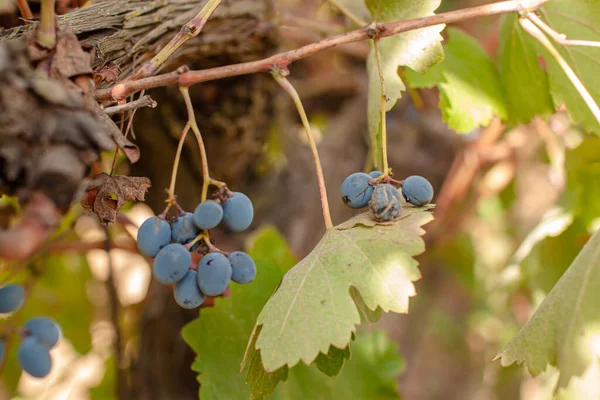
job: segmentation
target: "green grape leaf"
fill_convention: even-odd
[[[184,327],[182,331],[183,338],[197,354],[191,369],[199,373],[198,380],[200,384],[200,398],[220,400],[249,399],[250,391],[243,374],[236,374],[247,344],[247,339],[252,331],[256,318],[283,275],[295,262],[295,258],[291,255],[284,239],[272,228],[266,228],[255,233],[255,239],[248,252],[256,262],[258,271],[256,279],[250,284],[246,285],[231,284],[231,298],[217,298],[215,307],[202,309],[201,316]],[[272,376],[265,374],[260,376],[261,382],[252,386],[268,393],[272,392],[280,379],[284,379],[287,372],[280,371]],[[261,362],[258,358],[254,362]]]
[[[335,0],[336,6],[340,9],[363,21],[367,21],[371,18],[368,10],[363,0]]]
[[[399,356],[396,343],[389,340],[384,332],[379,330],[372,332],[359,332],[355,341],[352,345],[352,358],[346,362],[341,372],[335,379],[331,379],[319,372],[316,368],[300,363],[291,370],[288,380],[277,388],[272,399],[277,400],[283,399],[338,400],[357,399],[380,400],[394,400],[399,399],[397,388],[397,378],[403,371],[405,367],[403,359]]]
[[[600,32],[597,28],[600,24],[600,2],[587,0],[552,0],[544,5],[539,11],[540,15],[548,25],[559,33],[566,34],[569,39],[600,41]],[[600,135],[600,126],[576,89],[553,58],[543,49],[541,45],[537,44],[538,52],[543,55],[546,62],[552,97],[556,105],[565,104],[570,116],[575,123],[579,123],[588,131]],[[600,103],[600,85],[598,79],[598,66],[600,62],[600,47],[572,46],[554,45],[574,71],[597,103]]]
[[[494,116],[499,116],[504,119],[508,118],[504,91],[498,70],[479,43],[472,37],[458,29],[448,29],[449,41],[444,45],[445,58],[444,62],[434,66],[424,76],[407,69],[406,76],[411,86],[417,88],[425,88],[437,86],[440,92],[440,108],[442,112],[444,121],[453,129],[461,133],[467,133],[480,126],[487,126]]]
[[[500,358],[503,366],[507,366],[515,362],[526,364],[531,374],[538,375],[550,364],[557,367],[560,373],[558,383],[559,388],[567,386],[572,377],[582,376],[590,365],[597,360],[597,345],[600,334],[600,315],[598,311],[600,304],[600,293],[597,289],[600,285],[600,230],[594,234],[538,308],[530,319],[495,358]]]
[[[441,43],[442,39],[440,33],[446,25],[435,26],[403,33],[379,40],[379,45],[386,98],[386,110],[390,110],[401,96],[406,87],[398,74],[398,68],[402,66],[408,66],[412,69],[421,72],[444,59]],[[369,130],[376,169],[381,169],[382,155],[381,106],[381,86],[374,47],[372,42],[367,60],[368,82],[368,104],[367,109]],[[440,4],[440,0],[424,0],[420,1],[404,0],[366,0],[366,4],[374,20],[381,22],[404,20],[433,15]]]
[[[414,257],[424,251],[424,243],[421,236],[424,232],[421,227],[434,217],[423,208],[404,207],[401,219],[392,224],[367,227],[359,222],[369,216],[368,212],[353,219],[352,229],[333,229],[328,231],[310,254],[285,275],[279,287],[267,303],[258,317],[256,324],[260,329],[255,329],[245,356],[246,362],[259,350],[265,371],[272,372],[283,366],[294,366],[301,360],[307,364],[312,363],[320,352],[327,352],[330,346],[345,348],[360,321],[360,314],[350,292],[351,287],[356,288],[369,309],[374,310],[380,307],[384,311],[407,312],[409,299],[416,294],[413,282],[421,277]]]
[[[331,345],[327,354],[320,353],[315,360],[314,363],[318,370],[322,372],[328,376],[333,377],[337,376],[340,372],[344,363],[344,360],[348,360],[351,356],[350,348],[348,345],[346,348],[342,349],[332,346]]]
[[[502,23],[500,34],[499,43],[500,68],[502,83],[505,90],[508,110],[508,120],[511,124],[528,123],[536,116],[549,116],[554,110],[547,74],[541,67],[532,38],[520,27],[517,14],[510,14],[505,17]]]

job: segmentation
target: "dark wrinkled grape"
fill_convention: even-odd
[[[46,317],[35,317],[28,320],[23,327],[23,331],[26,336],[34,337],[40,344],[49,350],[57,344],[61,335],[59,326],[53,319]]]
[[[22,369],[33,377],[40,378],[45,377],[50,372],[51,366],[51,358],[48,349],[41,344],[33,337],[24,338],[19,345],[17,353],[17,358]]]
[[[21,308],[25,300],[25,291],[22,285],[15,284],[9,284],[0,288],[0,313],[8,313],[16,311]]]
[[[231,265],[228,259],[223,254],[217,253],[208,253],[201,261],[198,267],[198,276],[197,274],[199,288],[205,295],[214,296],[221,295],[227,288],[231,279],[232,271]]]
[[[170,243],[171,239],[171,228],[167,222],[156,217],[149,218],[141,225],[137,235],[137,241],[140,252],[148,257],[155,257],[163,247]]]
[[[203,230],[211,229],[215,227],[220,223],[223,218],[224,211],[222,206],[217,202],[213,200],[208,200],[199,204],[195,210],[193,215],[194,221],[197,227]]]
[[[369,185],[369,180],[372,179],[368,174],[360,172],[350,174],[344,181],[341,188],[341,194],[343,202],[349,207],[355,209],[362,208],[368,205],[369,202],[373,193],[373,187]]]
[[[244,252],[239,251],[235,251],[230,254],[229,259],[231,265],[232,271],[232,275],[231,280],[237,283],[241,284],[245,284],[249,283],[255,279],[257,271],[255,262],[253,260],[249,255]]]
[[[401,205],[401,199],[398,191],[392,184],[379,184],[375,187],[373,195],[369,204],[376,220],[379,221],[391,221],[395,219],[400,215]]]
[[[374,179],[378,178],[379,176],[383,175],[383,172],[376,170],[369,172],[369,176]]]
[[[203,302],[205,297],[198,287],[197,272],[194,270],[189,270],[181,281],[178,282],[174,290],[174,297],[176,301],[182,308],[191,309],[199,307]]]
[[[194,215],[189,212],[179,216],[172,224],[171,229],[171,238],[172,242],[176,243],[185,244],[191,241],[198,235],[199,231],[194,222]]]
[[[226,226],[230,228],[232,231],[239,232],[243,231],[249,227],[253,219],[254,211],[252,203],[248,197],[244,194],[239,192],[234,192],[232,197],[228,198],[226,202],[223,205],[223,220]]]
[[[153,274],[158,281],[164,284],[174,284],[181,280],[189,269],[191,262],[191,254],[183,245],[175,243],[166,246],[158,253],[153,263]]]
[[[428,180],[420,176],[411,176],[406,178],[402,184],[402,194],[405,200],[409,203],[416,206],[421,206],[429,203],[432,199],[434,194],[432,186]]]

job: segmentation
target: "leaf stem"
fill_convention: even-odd
[[[41,0],[41,18],[40,23],[37,29],[37,35],[36,42],[41,46],[48,49],[52,49],[56,44],[55,10],[55,0]]]
[[[272,75],[277,82],[291,97],[296,107],[302,121],[308,140],[311,150],[316,171],[324,221],[327,230],[333,229],[333,225],[330,213],[325,183],[322,169],[317,147],[313,137],[310,125],[305,111],[300,98],[296,90],[283,74],[281,70],[274,68],[271,72]]]
[[[589,92],[567,62],[540,29],[531,20],[529,16],[525,18],[521,18],[519,22],[523,29],[544,46],[560,67],[579,93],[593,115],[598,123],[600,124],[600,109]]]
[[[153,75],[157,72],[161,65],[169,59],[173,53],[189,40],[199,35],[209,18],[220,4],[222,0],[208,0],[207,2],[197,15],[183,26],[174,38],[149,61],[140,67],[128,80],[134,80]]]
[[[374,45],[377,64],[380,84],[381,88],[381,131],[382,161],[382,167],[384,176],[388,176],[389,172],[389,169],[387,153],[387,141],[386,118],[386,101],[385,84],[383,75],[381,58],[378,45],[378,38],[373,40]],[[378,165],[380,160],[374,160],[376,166]],[[374,156],[376,157],[377,152],[373,152]]]
[[[527,18],[531,21],[558,43],[565,46],[579,46],[596,47],[600,47],[600,42],[596,41],[582,40],[575,40],[567,39],[566,34],[560,33],[553,29],[540,18],[537,14],[533,13],[528,13]]]

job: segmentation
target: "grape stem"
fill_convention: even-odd
[[[376,58],[381,91],[381,135],[382,157],[382,164],[384,176],[389,176],[389,169],[387,153],[387,140],[386,117],[386,101],[385,84],[383,75],[381,58],[379,49],[378,44],[379,39],[375,39],[373,40]],[[380,160],[374,160],[376,167]],[[377,152],[373,152],[374,156]]]
[[[600,109],[594,99],[576,74],[548,38],[536,24],[531,20],[530,16],[526,16],[518,21],[524,30],[546,48],[546,49],[554,59],[579,93],[598,123],[600,123]]]
[[[323,216],[325,224],[327,230],[333,229],[333,225],[330,213],[325,183],[322,169],[317,147],[313,137],[310,125],[305,111],[300,98],[297,92],[293,86],[284,75],[285,72],[275,67],[271,71],[272,75],[277,82],[291,97],[296,107],[302,121],[310,146],[316,171],[320,195]]]
[[[169,189],[168,188],[167,193],[168,197],[166,201],[167,202],[167,206],[163,213],[165,216],[172,205],[176,204],[175,187],[180,159],[185,139],[190,128],[190,124],[186,123],[179,140],[174,160]]]
[[[27,0],[17,0],[17,5],[23,19],[30,20],[34,18]]]
[[[55,12],[55,0],[41,0],[41,17],[37,32],[36,42],[41,46],[47,49],[51,49],[55,47],[56,41]]]
[[[203,184],[201,198],[201,202],[204,202],[207,198],[209,185],[213,185],[220,188],[226,186],[225,183],[211,178],[209,174],[209,170],[206,151],[204,143],[198,126],[196,121],[193,107],[189,93],[189,87],[180,87],[180,90],[184,98],[188,115],[188,124],[191,128],[197,140],[201,157]]]
[[[568,39],[566,35],[558,32],[553,29],[540,18],[537,14],[533,13],[527,14],[527,19],[531,20],[537,26],[559,44],[566,46],[575,46],[596,47],[600,47],[600,41],[579,40],[573,39]]]

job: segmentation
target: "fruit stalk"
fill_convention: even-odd
[[[175,187],[177,176],[178,168],[180,160],[182,150],[185,139],[190,128],[190,124],[188,122],[184,128],[180,137],[173,165],[169,189],[168,190],[167,208],[164,212],[165,215],[169,209],[175,202]]]
[[[191,128],[197,140],[201,158],[202,170],[203,184],[202,186],[201,203],[207,199],[208,189],[209,185],[213,183],[210,177],[209,172],[206,150],[204,144],[200,131],[196,122],[194,111],[189,92],[189,88],[185,87],[180,87],[180,90],[184,98],[188,115],[188,124]]]
[[[41,18],[37,33],[37,43],[41,46],[48,49],[54,48],[56,41],[55,30],[56,32],[55,23],[55,0],[42,0],[41,5]]]
[[[384,176],[388,176],[389,170],[388,160],[387,153],[387,141],[386,118],[386,100],[385,85],[382,68],[381,58],[378,45],[378,39],[373,40],[376,58],[379,77],[380,84],[381,88],[381,135],[382,157],[382,168]],[[377,167],[379,160],[374,160]],[[374,151],[373,154],[375,155],[378,153]]]
[[[303,124],[310,146],[316,171],[320,195],[323,216],[325,224],[327,230],[333,229],[333,225],[330,213],[325,183],[319,155],[316,144],[313,137],[308,119],[300,98],[297,92],[293,86],[285,77],[279,69],[272,69],[271,74],[278,83],[291,97],[297,109]]]

